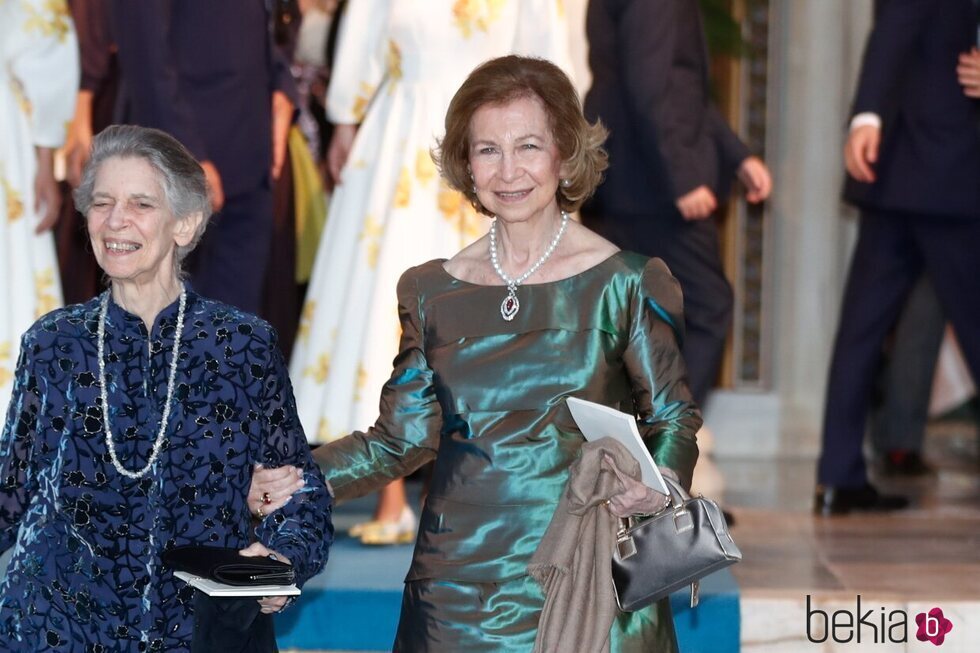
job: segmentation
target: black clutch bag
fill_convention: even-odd
[[[267,585],[288,585],[295,582],[295,574],[291,565],[266,557],[246,557],[239,554],[238,549],[195,545],[170,548],[162,553],[161,558],[164,564],[177,571],[183,571],[199,577],[234,586]]]
[[[635,520],[622,520],[612,560],[612,575],[619,607],[626,612],[638,610],[686,586],[691,585],[691,606],[696,606],[699,599],[699,579],[707,575],[737,562],[743,557],[732,539],[722,512],[716,503],[703,497],[691,498],[684,489],[669,477],[664,477],[671,494],[667,507],[655,514]]]

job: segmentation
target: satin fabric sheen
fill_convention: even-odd
[[[621,251],[584,272],[559,281],[518,287],[521,310],[510,323],[500,318],[499,307],[506,294],[505,287],[475,285],[451,277],[439,259],[408,270],[397,286],[403,336],[392,376],[382,391],[380,416],[374,427],[321,447],[316,454],[339,499],[362,495],[435,459],[434,472],[421,517],[414,558],[408,575],[396,650],[530,650],[543,598],[539,588],[526,575],[527,565],[551,519],[583,441],[564,400],[574,396],[638,414],[640,430],[658,464],[674,469],[687,487],[698,454],[694,434],[702,422],[687,387],[678,344],[683,330],[681,289],[661,260]],[[621,615],[613,629],[613,650],[671,651],[676,647],[666,602],[641,612]]]

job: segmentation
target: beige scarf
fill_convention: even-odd
[[[603,503],[623,489],[604,454],[608,454],[622,473],[640,480],[639,464],[622,445],[609,437],[583,445],[580,457],[571,467],[568,483],[550,524],[531,561],[527,572],[542,585],[545,598],[534,647],[535,653],[609,652],[609,632],[618,611],[611,575],[611,561],[618,522]]]

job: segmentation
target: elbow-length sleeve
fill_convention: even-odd
[[[293,565],[300,584],[320,572],[327,561],[329,547],[333,539],[333,527],[331,517],[332,500],[323,477],[313,460],[299,420],[285,362],[278,347],[272,345],[272,361],[264,377],[264,400],[262,413],[264,422],[261,463],[270,467],[293,465],[302,469],[305,485],[295,493],[287,504],[263,520],[256,529],[256,538],[266,546],[287,556]]]
[[[574,69],[569,42],[569,26],[563,0],[519,0],[519,13],[513,49],[513,53],[544,58],[559,66],[575,83]]]
[[[410,473],[436,456],[442,416],[433,381],[433,373],[426,362],[422,325],[422,314],[415,277],[410,269],[398,282],[398,308],[402,330],[399,352],[395,359],[392,375],[381,390],[380,415],[374,426],[366,432],[357,432],[318,448],[315,455],[339,500],[362,495]]]
[[[337,47],[326,97],[326,110],[330,121],[336,124],[357,124],[363,121],[367,108],[385,77],[388,45],[386,37],[391,0],[353,0],[348,3],[340,22]]]
[[[42,2],[34,0],[28,2],[11,4],[21,9],[19,13],[15,9],[14,20],[20,21],[19,36],[12,39],[21,45],[8,63],[11,72],[23,94],[22,104],[28,116],[31,142],[36,146],[53,148],[62,145],[74,108],[74,100],[79,84],[80,71],[77,38],[67,5],[64,1]],[[11,36],[11,32],[4,30],[5,38]],[[1,17],[7,12],[0,12]]]
[[[30,501],[35,480],[34,474],[33,453],[41,411],[41,394],[37,378],[33,371],[29,351],[27,336],[22,341],[20,353],[15,372],[13,389],[0,441],[0,553],[14,545],[21,517]]]
[[[633,400],[640,432],[657,464],[675,470],[685,488],[689,488],[698,452],[695,434],[702,424],[701,415],[691,396],[686,379],[686,371],[680,350],[683,331],[683,304],[680,286],[661,259],[651,259],[644,268],[641,279],[631,303],[632,317],[628,344],[624,353],[624,361],[632,388]]]

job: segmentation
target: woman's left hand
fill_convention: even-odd
[[[284,556],[276,552],[269,549],[259,542],[255,542],[246,548],[239,551],[239,554],[246,557],[265,557],[274,556],[274,559],[290,564],[290,560]],[[288,601],[289,596],[273,596],[269,597],[264,597],[258,600],[261,607],[261,612],[265,614],[271,614],[281,611]]]
[[[610,465],[623,487],[623,491],[609,498],[608,508],[611,513],[617,517],[623,518],[638,514],[653,514],[663,509],[667,504],[669,496],[656,491],[636,480],[622,473],[616,466],[612,458],[607,455],[606,460]],[[661,472],[669,476],[674,473],[670,470],[662,467]]]

